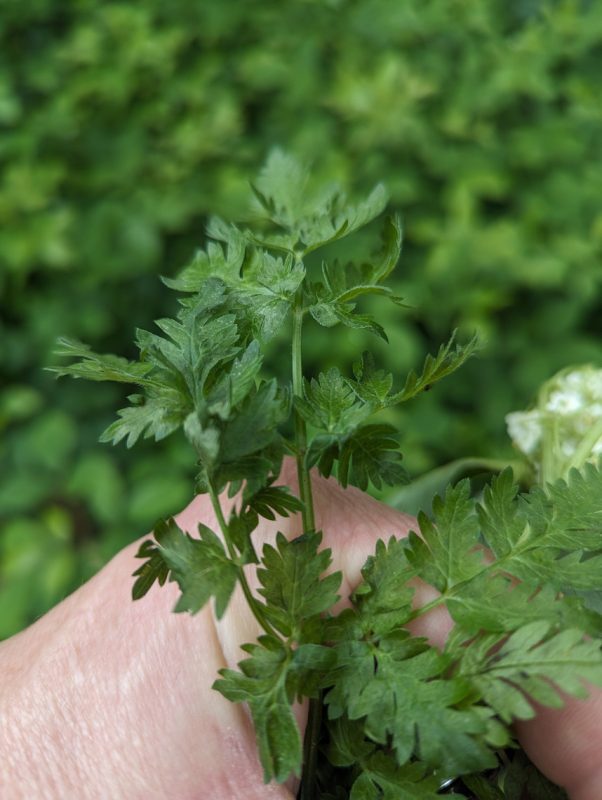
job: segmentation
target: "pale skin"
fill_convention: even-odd
[[[0,796],[5,800],[230,800],[294,800],[291,787],[264,784],[256,753],[252,726],[244,706],[231,704],[210,688],[220,667],[234,666],[240,657],[239,644],[253,640],[259,631],[238,593],[221,622],[216,624],[209,606],[194,616],[170,613],[179,592],[174,584],[153,588],[145,598],[134,603],[130,598],[137,543],[121,551],[101,572],[36,623],[0,646]],[[531,757],[550,779],[566,787],[572,800],[599,800],[602,796],[602,691],[594,690],[587,701],[569,701],[563,710],[542,710],[535,720],[519,725],[520,738]],[[334,568],[344,572],[343,598],[358,584],[361,567],[378,538],[407,534],[414,520],[383,505],[354,489],[343,490],[332,480],[314,479],[317,526],[324,531],[324,544],[333,549]],[[196,498],[177,518],[181,527],[193,533],[199,521],[217,529],[210,504],[205,496]],[[451,622],[439,608],[422,618],[414,629],[441,645]],[[255,535],[257,543],[272,540],[278,528],[290,537],[300,533],[299,519],[283,519],[262,525]],[[424,584],[417,590],[417,602],[424,605],[434,594]],[[294,485],[290,464],[283,479]],[[298,709],[299,721],[304,724],[304,709]]]

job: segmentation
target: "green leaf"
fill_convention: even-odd
[[[178,612],[186,611],[197,613],[211,597],[215,598],[217,618],[222,617],[238,579],[238,568],[228,557],[219,538],[205,525],[199,524],[200,539],[195,539],[180,530],[174,520],[159,522],[153,533],[155,542],[148,540],[141,546],[137,557],[147,558],[147,562],[133,574],[140,575],[134,586],[134,598],[142,597],[156,579],[161,584],[165,581],[166,569],[169,573],[169,579],[178,583],[182,593],[174,610]]]
[[[386,206],[388,199],[388,194],[383,184],[378,184],[373,190],[366,200],[356,205],[347,205],[345,196],[341,193],[333,193],[328,200],[328,204],[321,214],[302,221],[300,228],[300,238],[304,245],[304,255],[311,252],[346,236],[366,225],[382,213]]]
[[[305,698],[320,698],[321,703],[320,691],[324,683],[324,675],[336,665],[336,654],[332,647],[311,643],[299,644],[293,652],[290,675],[294,685],[297,698],[300,702]],[[320,630],[316,625],[314,632]]]
[[[340,323],[352,328],[369,330],[388,342],[385,331],[370,315],[360,314],[355,311],[355,300],[364,295],[383,296],[401,306],[401,298],[394,295],[390,288],[378,285],[379,275],[373,273],[374,268],[365,264],[360,272],[351,265],[342,265],[335,261],[333,265],[323,261],[322,268],[322,281],[309,286],[308,295],[310,299],[309,312],[320,325],[330,327]],[[389,253],[385,258],[391,258],[393,254]]]
[[[338,479],[342,486],[354,485],[365,491],[370,481],[378,490],[383,484],[394,485],[407,480],[406,472],[401,464],[402,456],[398,449],[397,432],[393,426],[385,424],[373,424],[360,427],[350,436],[345,439],[340,449],[338,473]]]
[[[553,784],[542,775],[523,752],[519,751],[514,753],[511,761],[500,772],[497,779],[504,792],[499,795],[500,800],[519,800],[523,797],[527,797],[531,800],[569,800],[568,796],[563,789]],[[464,782],[472,788],[474,784],[473,780],[469,783],[463,778]],[[488,795],[483,795],[483,800],[489,800]],[[498,795],[493,799],[498,800]]]
[[[136,554],[136,558],[140,558],[145,559],[144,563],[133,573],[133,577],[137,577],[132,589],[132,596],[133,600],[139,599],[146,595],[156,580],[161,587],[165,583],[169,575],[169,568],[162,556],[161,552],[157,545],[150,540],[145,540],[141,545]]]
[[[546,486],[545,492],[540,490],[534,490],[524,499],[529,503],[528,515],[533,521],[538,516],[542,524],[549,525],[551,520],[554,526],[553,541],[556,546],[573,548],[577,542],[583,549],[592,550],[598,549],[602,541],[602,475],[597,467],[587,462],[579,469],[571,469],[566,480],[561,479]]]
[[[278,425],[288,417],[290,405],[289,397],[280,391],[276,380],[272,379],[261,384],[256,390],[249,393],[240,407],[237,414],[225,424],[221,436],[220,458],[225,462],[236,462],[269,446],[276,439]]]
[[[328,720],[329,743],[328,748],[328,760],[337,767],[345,767],[360,764],[375,750],[375,745],[365,738],[363,724],[357,720],[351,720],[343,716],[335,719]]]
[[[441,346],[436,356],[427,356],[420,375],[413,371],[408,375],[403,389],[399,392],[390,396],[387,404],[392,405],[410,400],[422,392],[429,389],[438,381],[454,372],[481,348],[481,344],[477,336],[473,337],[466,345],[455,344],[455,331],[447,344]]]
[[[349,381],[344,378],[338,369],[333,367],[325,373],[320,373],[318,379],[305,384],[305,398],[295,398],[295,407],[304,419],[313,426],[329,433],[343,436],[353,430],[372,413],[372,408],[359,399]]]
[[[582,630],[568,629],[549,637],[550,624],[541,620],[525,624],[506,639],[493,635],[479,637],[465,648],[461,656],[458,676],[469,680],[482,697],[504,721],[532,718],[536,713],[531,701],[558,708],[562,706],[564,701],[561,692],[583,699],[587,694],[584,681],[602,685],[602,654],[599,642],[585,640]]]
[[[384,210],[388,198],[384,187],[379,183],[366,200],[356,205],[348,205],[345,196],[335,184],[316,191],[311,185],[307,169],[291,155],[275,148],[271,153],[257,180],[252,187],[256,198],[269,219],[287,232],[283,235],[257,237],[253,240],[264,246],[291,251],[300,242],[304,255],[335,241],[367,224]]]
[[[294,696],[294,680],[291,685],[290,674],[293,653],[279,640],[273,637],[264,636],[259,639],[259,644],[244,645],[243,649],[251,656],[239,664],[241,672],[225,669],[220,670],[221,677],[212,686],[232,702],[247,702],[251,712],[266,784],[273,779],[280,783],[288,779],[291,774],[300,774],[302,747],[301,738],[291,706]]]
[[[383,228],[382,237],[383,245],[381,254],[376,264],[370,266],[370,274],[371,278],[374,283],[379,283],[389,277],[389,276],[396,266],[400,256],[403,236],[402,224],[399,215],[394,215],[386,219]]]
[[[596,506],[602,480],[599,470],[589,464],[580,477],[572,475],[571,480],[578,490],[584,513],[583,523],[574,505],[569,484],[560,480],[550,487],[547,495],[537,488],[518,498],[516,488],[513,484],[511,471],[506,471],[493,481],[490,489],[486,490],[479,513],[483,535],[496,556],[504,559],[504,570],[533,587],[547,583],[556,589],[589,590],[599,588],[602,567],[597,530],[599,512]]]
[[[255,195],[272,220],[287,228],[294,228],[296,223],[310,213],[316,199],[307,191],[309,178],[309,172],[296,158],[275,147],[270,153],[264,166],[252,187]]]
[[[394,759],[382,752],[377,752],[363,761],[360,774],[353,784],[349,800],[442,800],[437,790],[440,782],[436,777],[427,773],[423,764],[417,763],[398,766]]]
[[[318,550],[322,538],[320,533],[307,533],[289,541],[279,532],[276,539],[276,547],[266,544],[263,550],[261,567],[256,572],[261,585],[259,591],[266,601],[265,614],[273,625],[284,635],[298,639],[306,621],[329,609],[338,599],[337,591],[343,576],[338,572],[322,577],[331,562],[331,550]]]
[[[378,408],[383,406],[391,390],[393,383],[393,376],[383,370],[377,369],[375,363],[373,355],[367,351],[362,352],[361,359],[353,364],[353,370],[356,380],[353,385],[357,394],[366,402]]]
[[[406,623],[412,612],[412,603],[414,588],[409,583],[416,575],[416,571],[408,560],[405,541],[391,537],[387,543],[381,540],[376,541],[375,555],[368,557],[362,569],[362,583],[355,589],[352,598],[359,615],[359,623],[364,631],[381,635],[397,628]]]
[[[333,687],[325,697],[330,716],[336,718],[344,713],[351,719],[365,718],[365,733],[371,739],[380,744],[392,743],[398,765],[404,765],[414,754],[428,765],[450,776],[478,770],[495,764],[495,759],[479,740],[479,735],[485,732],[485,726],[478,714],[471,710],[453,708],[467,698],[471,684],[463,680],[442,678],[449,665],[449,660],[427,645],[425,640],[413,638],[405,630],[383,636],[377,645],[369,642],[344,641],[337,645],[337,667],[331,675]]]
[[[360,330],[367,330],[376,335],[384,341],[388,343],[388,338],[385,331],[380,324],[376,322],[372,316],[364,314],[359,314],[355,312],[355,304],[351,303],[336,303],[332,305],[332,311],[339,322],[350,328]]]
[[[132,405],[117,412],[119,419],[113,422],[100,436],[100,441],[115,444],[126,438],[126,447],[131,448],[141,436],[145,438],[152,438],[159,441],[174,432],[182,423],[186,416],[186,407],[180,404],[180,399],[177,395],[169,398],[164,393],[161,398],[157,397],[146,399],[140,395],[132,395],[128,397]]]
[[[516,582],[504,575],[484,574],[475,578],[454,597],[453,593],[445,602],[454,621],[465,631],[476,635],[481,631],[496,633],[511,632],[531,621],[546,621],[555,629],[578,627],[593,636],[599,636],[602,632],[602,616],[585,608],[580,598],[561,594],[549,585],[534,590],[533,586]]]
[[[76,340],[63,337],[58,340],[59,347],[55,351],[55,355],[83,359],[68,366],[47,368],[50,371],[56,373],[58,377],[69,375],[76,378],[83,378],[96,381],[112,381],[135,384],[142,386],[152,385],[152,381],[147,377],[152,368],[150,364],[129,361],[123,358],[113,355],[103,355],[94,353],[89,346]]]
[[[229,225],[215,216],[209,222],[207,229],[208,237],[218,241],[209,242],[205,250],[198,250],[190,264],[182,270],[175,279],[163,278],[163,282],[169,287],[178,291],[195,293],[199,291],[207,279],[216,277],[230,285],[239,280],[247,245],[245,237],[234,225]],[[221,241],[227,244],[225,248],[216,242]]]
[[[468,580],[483,569],[485,565],[480,556],[473,551],[479,540],[479,525],[474,502],[470,497],[470,482],[465,479],[453,487],[449,487],[443,500],[438,496],[433,502],[433,522],[422,511],[418,517],[422,539],[411,535],[408,556],[419,576],[442,592],[447,592],[456,585]]]
[[[300,512],[303,508],[303,504],[298,498],[291,494],[289,488],[285,486],[266,486],[251,496],[247,501],[248,507],[264,518],[272,520],[276,520],[276,515],[288,517],[290,513],[295,513]]]
[[[210,415],[215,415],[226,421],[230,416],[233,408],[245,399],[252,389],[256,387],[257,377],[263,363],[263,359],[258,341],[252,340],[240,357],[236,358],[222,374],[206,395],[206,409]]]
[[[201,420],[200,416],[197,412],[193,411],[186,418],[184,424],[184,433],[197,452],[201,464],[207,469],[213,469],[218,459],[220,447],[220,431],[213,421],[209,420],[204,426]]]
[[[481,775],[474,775],[470,776],[463,776],[462,781],[465,785],[475,796],[479,800],[505,800],[505,796],[500,789],[493,785],[489,778]]]
[[[280,333],[292,306],[295,294],[305,276],[305,270],[302,263],[298,261],[289,253],[285,258],[273,256],[263,250],[255,249],[244,270],[243,280],[232,293],[233,300],[243,314],[248,316],[255,335],[263,342]]]
[[[216,291],[216,295],[208,309],[209,299],[202,294],[180,311],[178,320],[166,319],[157,321],[157,325],[167,334],[168,339],[142,330],[137,331],[137,341],[143,360],[151,362],[156,368],[163,381],[188,393],[193,403],[198,403],[205,383],[210,373],[220,362],[229,361],[239,352],[238,340],[239,336],[235,318],[231,313],[213,317],[213,302],[219,304],[223,298],[221,291]]]

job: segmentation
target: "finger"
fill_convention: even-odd
[[[0,690],[0,751],[11,754],[0,766],[0,785],[11,790],[0,794],[13,797],[129,797],[141,800],[200,796],[229,800],[233,797],[281,800],[293,800],[283,787],[264,787],[251,724],[242,707],[231,704],[210,688],[217,672],[225,664],[209,608],[195,616],[170,613],[179,594],[175,585],[156,586],[139,602],[131,603],[132,573],[136,566],[135,545],[122,551],[95,577],[23,633],[1,645],[0,670],[5,677]]]
[[[567,789],[571,800],[599,800],[602,796],[602,690],[591,686],[588,700],[578,700],[567,697],[563,709],[551,709],[537,705],[537,718],[516,724],[516,730],[522,745],[531,759],[551,780]]]

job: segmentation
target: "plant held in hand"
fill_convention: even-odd
[[[314,190],[304,169],[293,159],[276,150],[252,187],[262,215],[252,232],[214,218],[208,225],[209,244],[169,287],[184,293],[177,318],[157,320],[161,333],[137,331],[138,362],[92,352],[83,344],[63,339],[60,354],[77,360],[56,372],[96,380],[120,381],[138,387],[102,439],[130,447],[142,437],[162,438],[182,427],[198,458],[197,492],[209,494],[220,530],[200,525],[198,539],[182,532],[172,519],[161,521],[140,549],[133,596],[140,599],[155,582],[176,581],[182,593],[174,611],[196,613],[210,600],[221,618],[238,583],[263,633],[256,642],[244,646],[247,656],[236,670],[224,669],[214,688],[232,701],[249,703],[266,782],[301,775],[299,797],[327,800],[397,798],[435,799],[444,780],[496,767],[496,751],[511,743],[510,723],[534,716],[532,701],[555,707],[562,703],[561,691],[582,698],[585,680],[602,684],[602,659],[597,638],[602,630],[602,616],[585,605],[588,592],[599,587],[601,574],[602,476],[593,464],[555,483],[519,496],[510,470],[496,478],[478,503],[464,480],[433,503],[433,515],[419,514],[417,531],[404,540],[379,541],[346,610],[333,615],[342,575],[328,572],[332,557],[315,528],[310,469],[363,489],[404,481],[396,430],[376,416],[389,407],[410,400],[462,365],[479,347],[475,339],[461,346],[453,338],[400,386],[364,352],[349,374],[334,367],[310,380],[303,373],[302,333],[305,323],[367,330],[386,340],[386,333],[374,318],[358,311],[358,302],[367,294],[402,303],[384,283],[398,262],[402,229],[396,216],[385,220],[381,252],[365,263],[345,265],[324,259],[319,275],[309,254],[353,233],[383,212],[387,196],[379,185],[364,202],[351,206],[337,189]],[[434,607],[445,605],[455,625],[442,652],[410,631],[407,625]],[[258,553],[252,535],[260,519],[298,513],[302,516],[303,534],[290,542],[282,535]],[[283,330],[290,330],[291,378],[284,384],[264,375],[265,345]],[[296,459],[299,497],[277,482],[287,453]],[[291,707],[295,700],[311,700],[305,746]],[[437,590],[436,598],[420,609],[412,601],[417,577]],[[251,591],[248,570],[256,569],[259,591]],[[222,493],[235,501],[226,513]]]

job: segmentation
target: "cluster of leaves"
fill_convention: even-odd
[[[511,721],[534,717],[534,702],[559,708],[564,694],[585,697],[585,681],[602,685],[601,615],[585,607],[573,592],[598,585],[601,565],[599,550],[602,473],[591,465],[581,473],[574,471],[567,482],[518,496],[510,470],[494,481],[480,504],[470,498],[467,481],[452,488],[435,505],[433,521],[422,515],[419,536],[380,542],[362,570],[363,580],[352,596],[352,606],[333,618],[309,616],[329,608],[340,576],[317,577],[327,569],[330,555],[305,539],[287,542],[280,536],[277,551],[267,546],[259,573],[272,618],[286,620],[279,629],[301,643],[307,623],[321,626],[320,645],[307,652],[305,644],[288,651],[268,636],[247,648],[250,657],[241,663],[241,674],[226,669],[215,686],[233,701],[247,701],[253,711],[265,776],[283,780],[300,766],[299,739],[283,734],[291,722],[289,705],[297,695],[310,696],[321,686],[328,711],[328,734],[322,745],[327,759],[321,797],[383,798],[398,797],[434,800],[444,779],[464,775],[466,787],[484,796],[505,797],[472,773],[498,767],[495,751],[512,743]],[[412,604],[412,578],[425,581],[440,592],[436,604],[445,604],[455,624],[443,652],[410,633],[405,626],[422,613]],[[297,619],[291,614],[293,597],[298,598]],[[484,559],[482,545],[487,545],[491,558]]]
[[[134,443],[143,437],[160,440],[182,428],[198,458],[197,491],[210,494],[219,530],[200,525],[197,537],[182,532],[171,518],[159,523],[140,549],[133,596],[140,599],[156,582],[176,581],[182,593],[174,610],[196,613],[210,601],[221,618],[238,583],[265,633],[245,649],[239,671],[224,669],[214,687],[232,701],[249,703],[265,778],[281,782],[303,770],[303,744],[291,706],[300,699],[324,704],[327,714],[322,777],[302,774],[304,796],[334,797],[368,800],[390,797],[434,799],[444,780],[497,767],[496,750],[511,745],[510,723],[534,716],[533,702],[558,707],[562,692],[583,698],[585,680],[602,684],[601,616],[578,595],[597,588],[602,560],[599,552],[602,475],[591,465],[563,482],[519,496],[509,470],[494,481],[479,504],[470,497],[469,482],[462,482],[434,502],[432,516],[418,515],[419,534],[378,542],[347,609],[332,617],[342,575],[329,572],[333,557],[314,528],[309,471],[315,465],[325,476],[335,475],[342,486],[396,485],[404,476],[394,427],[371,420],[374,415],[415,397],[466,362],[479,346],[476,338],[461,346],[453,337],[397,390],[392,375],[378,368],[368,352],[354,365],[352,378],[333,368],[308,381],[302,373],[301,329],[305,319],[326,326],[362,327],[383,338],[379,324],[356,308],[362,295],[379,295],[400,304],[382,283],[398,261],[401,239],[398,219],[385,221],[382,251],[358,265],[323,259],[320,280],[310,271],[307,256],[369,223],[383,209],[384,191],[378,186],[363,204],[351,205],[337,187],[315,192],[303,168],[291,157],[275,150],[254,185],[259,223],[252,230],[213,219],[208,228],[210,243],[169,286],[185,293],[176,318],[157,321],[162,334],[137,331],[138,361],[97,354],[77,341],[63,340],[60,353],[79,360],[54,370],[73,377],[134,384],[139,390],[103,434],[104,441]],[[264,347],[288,324],[292,332],[292,381],[283,383],[262,374]],[[455,625],[442,652],[408,630],[408,624],[436,605],[445,605]],[[280,534],[258,554],[252,539],[260,517],[271,518],[301,512],[304,533],[290,541]],[[300,499],[276,482],[285,453],[297,457]],[[439,593],[425,609],[415,608],[413,586],[419,578]],[[251,592],[243,566],[256,563],[259,596]],[[224,489],[235,502],[227,520],[218,497]]]
[[[293,158],[276,149],[269,158],[254,188],[263,206],[265,220],[277,229],[275,234],[257,234],[214,218],[207,228],[211,241],[176,278],[164,281],[170,288],[187,293],[176,319],[160,319],[156,323],[164,335],[137,330],[138,362],[111,355],[98,355],[76,340],[61,339],[58,355],[80,360],[52,370],[58,374],[99,381],[114,381],[136,385],[144,393],[129,395],[130,405],[119,412],[119,418],[106,429],[100,440],[115,443],[125,440],[129,448],[142,437],[160,440],[181,428],[197,452],[202,469],[196,486],[205,491],[210,483],[218,493],[228,484],[235,493],[245,479],[249,498],[277,476],[284,451],[294,452],[296,446],[279,433],[291,414],[291,387],[259,378],[263,362],[262,347],[280,332],[293,312],[300,321],[308,314],[323,326],[369,327],[376,335],[383,335],[372,317],[355,311],[360,296],[374,294],[399,302],[382,283],[396,265],[401,249],[401,228],[397,217],[385,221],[382,251],[362,266],[322,262],[323,283],[310,281],[303,259],[307,254],[355,231],[381,213],[386,195],[380,186],[360,205],[350,205],[337,186],[318,195],[309,191],[304,168]],[[328,477],[336,464],[342,486],[394,485],[404,478],[394,427],[384,424],[365,424],[375,413],[413,398],[462,365],[477,350],[477,339],[454,347],[454,337],[433,356],[427,356],[421,375],[411,372],[401,390],[393,391],[393,375],[377,369],[369,352],[354,367],[354,379],[346,378],[337,367],[305,383],[294,399],[294,410],[316,433],[304,456],[306,468],[316,465]],[[316,314],[318,296],[323,311]]]

